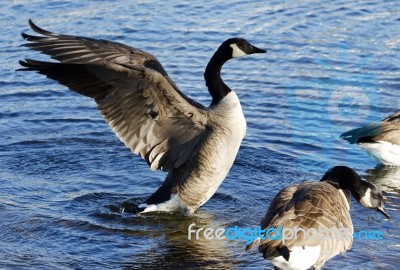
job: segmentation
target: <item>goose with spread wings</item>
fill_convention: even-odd
[[[164,183],[140,207],[140,212],[157,211],[180,211],[185,215],[189,215],[210,199],[227,175],[235,159],[246,130],[246,124],[238,97],[222,80],[220,74],[223,64],[230,59],[246,55],[267,52],[250,44],[247,40],[240,38],[231,38],[222,43],[210,60],[204,74],[207,88],[212,98],[211,106],[205,107],[184,95],[168,75],[158,60],[152,55],[144,51],[118,43],[105,40],[66,35],[50,32],[38,27],[29,19],[30,28],[40,35],[36,36],[22,33],[23,38],[29,41],[24,46],[50,56],[59,62],[48,62],[26,59],[20,63],[25,71],[35,71],[57,81],[77,93],[94,99],[104,119],[121,141],[133,152],[140,155],[149,165],[152,170],[162,170],[168,173]]]

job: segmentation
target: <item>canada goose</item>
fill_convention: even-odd
[[[400,166],[400,112],[397,112],[384,119],[380,122],[368,124],[368,125],[345,132],[340,137],[346,140],[351,144],[357,143],[358,145],[370,155],[385,165]]]
[[[246,124],[238,96],[222,80],[220,74],[223,64],[230,59],[246,55],[267,52],[252,45],[243,38],[231,38],[222,43],[209,62],[204,73],[205,81],[212,99],[211,106],[205,107],[184,95],[170,78],[160,63],[153,55],[138,49],[110,41],[58,34],[41,29],[29,20],[30,28],[43,36],[35,36],[22,33],[23,38],[30,42],[23,45],[51,56],[60,62],[45,62],[28,59],[19,62],[25,71],[35,71],[66,86],[71,90],[94,99],[104,119],[124,144],[147,161],[152,170],[160,169],[168,173],[166,179],[156,192],[152,195],[139,207],[142,212],[155,211],[180,211],[185,215],[190,215],[213,195],[228,173],[234,161],[246,130]]]
[[[361,180],[360,176],[353,170],[344,166],[336,166],[325,173],[320,182],[306,182],[286,187],[279,192],[271,202],[266,214],[261,223],[261,228],[288,228],[293,230],[297,228],[323,230],[345,229],[346,237],[334,239],[333,235],[329,234],[330,238],[313,237],[313,233],[308,237],[300,231],[297,236],[283,242],[282,239],[274,240],[256,238],[253,242],[246,246],[246,251],[256,246],[265,259],[269,259],[277,267],[284,269],[309,269],[312,265],[316,269],[320,269],[328,259],[340,253],[347,251],[352,245],[353,226],[349,211],[350,205],[350,194],[365,207],[377,210],[390,218],[384,206],[382,191],[371,183]]]

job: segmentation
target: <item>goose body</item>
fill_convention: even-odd
[[[211,109],[209,123],[217,129],[210,135],[203,147],[199,151],[198,155],[186,166],[170,172],[163,184],[156,193],[151,196],[141,207],[145,208],[142,212],[157,211],[170,211],[177,207],[187,212],[184,214],[190,214],[210,199],[227,175],[235,159],[246,130],[246,123],[242,111],[238,97],[233,91],[223,99],[219,105]],[[178,192],[179,196],[167,197],[172,186],[177,179],[181,179],[182,185],[178,185]],[[158,203],[160,196],[168,200],[159,204]],[[204,179],[210,179],[206,183]]]
[[[139,207],[138,211],[180,211],[185,215],[190,215],[210,198],[227,175],[234,161],[246,130],[246,123],[238,97],[221,79],[220,74],[223,64],[231,58],[256,53],[265,53],[266,51],[253,46],[246,40],[239,38],[228,39],[220,46],[211,59],[204,74],[206,83],[212,99],[211,105],[206,107],[184,95],[168,75],[155,57],[147,52],[118,43],[102,40],[58,34],[44,30],[29,21],[31,28],[42,36],[34,36],[23,33],[23,37],[29,42],[25,46],[48,55],[60,62],[45,62],[27,59],[19,62],[25,71],[35,71],[66,86],[71,90],[94,99],[104,119],[123,143],[135,153],[140,155],[149,165],[152,170],[162,170],[168,173],[166,179],[156,192],[152,195]]]
[[[400,166],[400,112],[397,112],[389,116],[380,122],[372,123],[362,127],[351,130],[342,134],[341,138],[346,140],[351,144],[357,143],[361,148],[384,165],[395,166]]]
[[[306,230],[311,228],[322,232],[330,230],[342,231],[344,236],[339,238],[327,233],[330,237],[306,237],[303,232],[299,232],[297,236],[285,241],[281,239],[275,240],[258,238],[246,247],[246,251],[256,245],[265,259],[269,259],[277,267],[281,269],[307,269],[311,267],[319,270],[327,260],[350,249],[352,242],[353,227],[350,212],[350,194],[364,206],[382,212],[385,216],[390,217],[384,207],[382,191],[368,182],[361,180],[357,173],[348,167],[338,166],[328,171],[319,182],[305,182],[284,188],[272,200],[266,214],[260,223],[263,229],[280,227],[293,229],[300,228]]]

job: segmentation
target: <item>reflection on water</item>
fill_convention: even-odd
[[[188,241],[188,227],[194,222],[198,227],[209,228],[215,228],[223,226],[223,224],[218,224],[214,222],[212,216],[206,213],[202,212],[193,217],[184,219],[172,215],[167,219],[163,219],[163,224],[160,230],[162,237],[157,241],[157,245],[152,247],[141,253],[133,254],[131,258],[133,267],[139,263],[143,268],[157,269],[168,268],[172,269],[178,266],[184,268],[190,268],[194,266],[204,269],[231,269],[234,265],[238,264],[233,253],[230,249],[226,239],[219,240],[213,239],[208,240],[201,236],[197,240],[192,234],[192,239]],[[163,256],[154,256],[155,252]]]
[[[390,212],[391,215],[398,215],[400,212],[400,167],[393,166],[389,166],[377,165],[375,168],[367,170],[367,174],[366,179],[372,183],[380,187],[384,193],[387,208]],[[394,237],[400,237],[395,231],[394,233]],[[399,226],[399,222],[393,221]]]
[[[112,234],[122,233],[130,239],[124,244],[129,246],[132,241],[136,241],[139,246],[134,253],[127,252],[123,257],[123,262],[118,263],[125,269],[134,269],[138,264],[145,269],[153,269],[174,268],[177,264],[181,267],[201,267],[201,269],[231,269],[234,265],[238,264],[232,251],[229,247],[229,241],[225,239],[206,239],[200,235],[198,239],[193,235],[191,240],[188,240],[188,226],[194,223],[197,228],[214,228],[225,227],[226,223],[216,220],[212,214],[201,209],[193,217],[184,217],[180,214],[162,213],[128,214],[124,214],[121,207],[134,207],[141,199],[132,199],[126,200],[126,197],[103,193],[97,194],[88,194],[77,198],[71,201],[65,210],[69,211],[93,212],[88,216],[81,217],[87,221],[78,222],[66,219],[60,223],[70,229],[101,231]],[[122,203],[114,204],[118,201]]]
[[[367,174],[366,179],[371,182],[378,186],[385,192],[391,193],[400,194],[400,167],[392,166],[387,166],[379,165],[374,168],[367,170]]]

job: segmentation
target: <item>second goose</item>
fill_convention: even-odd
[[[265,259],[269,259],[278,269],[293,270],[307,269],[313,266],[315,270],[320,269],[328,259],[348,250],[352,244],[353,226],[349,211],[350,207],[350,194],[361,204],[368,208],[377,210],[390,219],[389,215],[384,206],[382,191],[371,183],[361,180],[360,176],[351,168],[344,166],[336,166],[325,173],[320,182],[306,182],[289,186],[281,190],[274,198],[270,204],[266,214],[261,223],[262,230],[280,227],[292,230],[292,238],[282,242],[282,238],[274,240],[275,235],[271,235],[272,239],[267,237],[255,239],[252,243],[246,246],[246,250],[256,246]],[[324,230],[329,237],[320,237],[314,234],[309,234],[308,229],[312,232]],[[329,232],[338,231],[342,233],[330,235]],[[300,231],[296,229],[303,229],[306,233]]]

